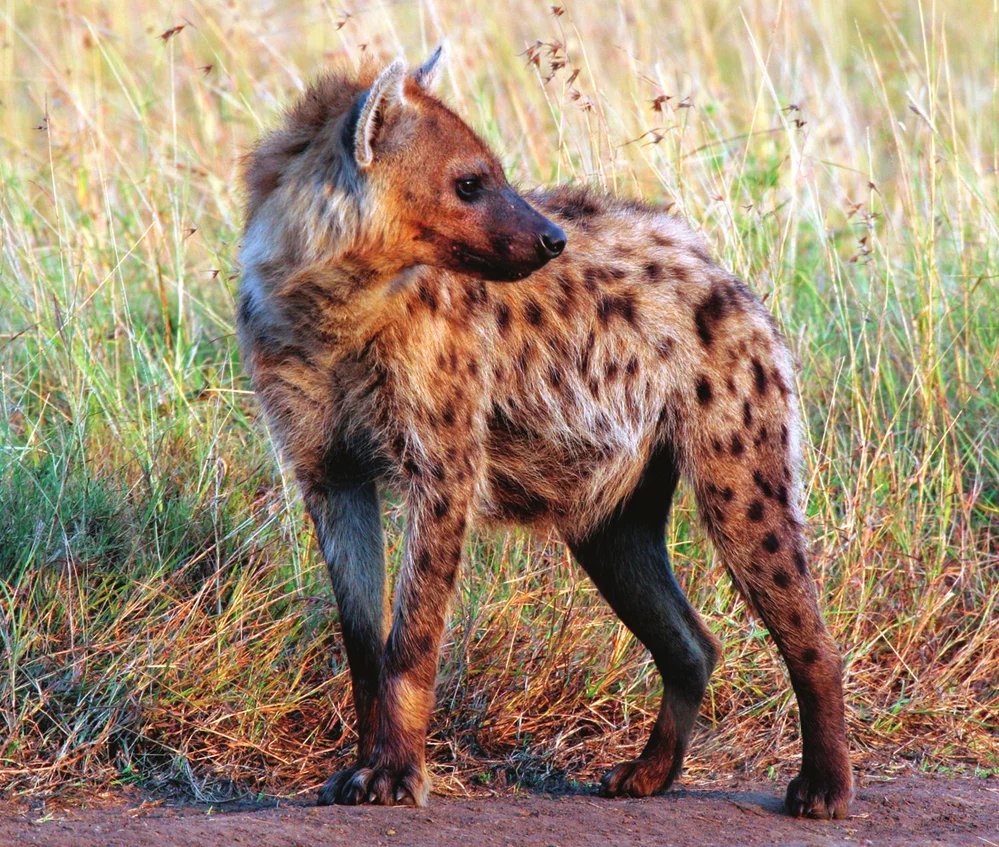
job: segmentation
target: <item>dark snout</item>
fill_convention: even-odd
[[[491,224],[492,236],[490,240],[494,253],[488,278],[499,281],[514,281],[526,277],[560,255],[566,247],[566,234],[560,227],[534,209],[510,187],[500,193]]]

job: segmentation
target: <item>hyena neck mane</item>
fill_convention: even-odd
[[[310,271],[332,286],[342,277],[348,281],[352,271],[364,263],[359,249],[363,208],[357,166],[340,141],[356,105],[376,77],[372,68],[366,66],[361,72],[331,71],[319,77],[285,114],[279,127],[265,136],[245,160],[242,177],[246,199],[246,225],[241,254],[244,276],[255,276],[264,289],[271,292],[298,275]]]
[[[368,331],[390,294],[405,286],[419,263],[403,251],[391,248],[400,241],[399,226],[380,191],[385,168],[372,167],[374,150],[358,151],[359,138],[385,157],[400,146],[413,120],[401,107],[421,98],[431,99],[423,89],[431,62],[409,75],[395,63],[382,72],[374,63],[365,63],[357,70],[337,68],[319,76],[245,159],[242,176],[246,205],[244,234],[240,256],[242,267],[241,299],[249,305],[268,303],[272,323],[292,330],[309,318],[308,310],[296,305],[308,302],[333,326],[339,347]],[[386,121],[392,121],[393,136],[386,131]]]

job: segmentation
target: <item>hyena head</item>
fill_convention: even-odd
[[[399,59],[376,75],[368,70],[354,77],[333,74],[319,79],[289,113],[282,128],[265,139],[249,157],[245,174],[249,203],[242,262],[318,263],[346,256],[360,257],[389,272],[419,265],[439,267],[490,280],[512,281],[524,278],[563,252],[566,236],[559,227],[532,208],[509,184],[496,157],[479,137],[432,93],[443,68],[443,44],[424,65],[409,73]]]

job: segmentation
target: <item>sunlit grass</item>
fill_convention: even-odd
[[[846,654],[850,728],[857,767],[889,772],[908,766],[979,773],[999,769],[999,259],[999,46],[997,10],[983,1],[928,4],[619,3],[532,4],[398,3],[278,12],[264,4],[16,1],[0,11],[0,786],[42,791],[134,781],[180,786],[204,796],[312,788],[351,752],[352,705],[330,588],[292,485],[282,474],[237,359],[232,323],[240,217],[238,160],[313,72],[337,54],[424,57],[443,33],[455,51],[444,95],[494,146],[522,185],[571,179],[674,204],[775,312],[800,361],[799,383],[808,420],[808,516],[827,617]],[[657,677],[650,661],[554,542],[517,535],[476,537],[447,635],[431,748],[440,789],[458,791],[499,780],[590,779],[644,742],[657,706]],[[703,711],[686,778],[794,766],[797,709],[774,649],[728,585],[682,495],[669,537],[678,574],[726,648]],[[399,559],[399,508],[388,513],[391,560]]]

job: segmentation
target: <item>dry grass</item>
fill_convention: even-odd
[[[542,3],[397,2],[276,12],[269,4],[8,1],[0,11],[0,719],[0,787],[21,792],[95,788],[121,782],[179,785],[204,797],[311,789],[351,751],[351,706],[331,591],[288,479],[280,474],[236,358],[232,321],[240,215],[235,177],[239,156],[328,56],[362,50],[420,59],[444,32],[456,50],[445,93],[526,184],[572,178],[676,204],[777,313],[797,353],[809,431],[809,517],[827,617],[848,658],[849,719],[856,765],[885,772],[908,767],[983,773],[999,770],[999,323],[997,169],[999,162],[999,14],[989,2],[786,4],[751,2],[566,4],[559,16]],[[448,633],[431,744],[439,789],[461,791],[491,780],[589,779],[642,743],[658,699],[650,661],[553,542],[514,535],[476,538]],[[723,578],[682,496],[669,538],[678,574],[726,647],[704,708],[686,778],[792,767],[796,754],[796,707],[772,646]],[[389,514],[393,561],[398,558],[398,515]]]

